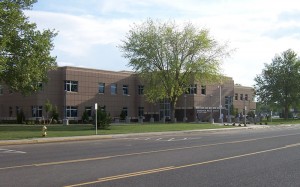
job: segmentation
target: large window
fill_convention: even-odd
[[[66,109],[66,117],[77,117],[77,112],[78,110],[76,106],[67,106]]]
[[[197,94],[197,84],[191,84],[189,88],[188,89],[188,94]]]
[[[117,94],[117,84],[111,84],[111,94]]]
[[[42,117],[43,116],[42,111],[43,111],[43,107],[41,106],[32,106],[32,117]]]
[[[238,93],[235,93],[235,100],[238,100]]]
[[[138,85],[138,95],[144,95],[144,86],[142,85]]]
[[[138,116],[144,116],[144,107],[138,107]]]
[[[201,85],[201,93],[202,95],[206,95],[206,86],[205,85]]]
[[[241,100],[245,99],[243,98],[243,94],[240,94],[240,100]]]
[[[76,81],[66,80],[65,83],[64,87],[65,91],[72,92],[78,92],[78,81]]]
[[[129,94],[128,85],[123,85],[123,95],[128,95]]]
[[[245,100],[248,101],[248,94],[245,94]]]
[[[102,93],[102,95],[105,91],[105,83],[99,83],[98,92],[98,93]]]
[[[123,107],[122,110],[126,117],[127,115],[128,117],[128,108],[127,107]]]
[[[170,102],[168,102],[165,98],[160,104],[160,117],[163,118],[163,117],[170,118],[171,111],[171,107]]]

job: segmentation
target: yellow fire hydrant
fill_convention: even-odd
[[[47,127],[45,126],[43,126],[42,131],[42,136],[45,137],[47,136]]]

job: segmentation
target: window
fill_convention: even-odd
[[[201,93],[202,95],[206,95],[206,86],[205,85],[201,85]]]
[[[16,114],[19,114],[20,112],[21,111],[19,106],[16,106]]]
[[[44,87],[42,82],[38,82],[37,84],[38,90],[43,90],[43,86]]]
[[[247,102],[248,98],[248,94],[245,94],[245,99]]]
[[[78,92],[78,81],[76,81],[66,80],[64,86],[65,91],[72,92]]]
[[[168,102],[165,98],[163,101],[162,99],[162,103],[161,101],[159,108],[160,106],[160,115],[161,119],[163,117],[170,118],[171,111],[171,107],[170,102]]]
[[[102,95],[105,91],[105,83],[99,83],[98,92],[98,93],[102,93]]]
[[[240,94],[240,100],[243,100],[243,94]]]
[[[111,94],[117,94],[117,84],[111,84]]]
[[[88,116],[91,117],[92,115],[92,107],[85,107],[85,110]]]
[[[123,85],[123,95],[128,95],[129,94],[128,89],[128,85]]]
[[[13,113],[13,108],[11,107],[9,107],[9,117],[12,117]]]
[[[0,95],[3,95],[3,87],[4,86],[0,85]]]
[[[138,85],[138,95],[144,95],[144,86],[142,85]]]
[[[42,106],[32,106],[32,117],[42,117],[42,108],[43,110]]]
[[[235,100],[238,100],[238,93],[235,93]]]
[[[138,116],[144,116],[144,107],[138,107]]]
[[[197,84],[193,84],[189,86],[191,87],[188,88],[188,94],[197,94]]]
[[[127,107],[123,107],[123,109],[122,110],[126,117],[128,116],[128,108]]]
[[[66,117],[77,117],[77,109],[78,111],[77,107],[73,106],[67,106],[66,109]]]

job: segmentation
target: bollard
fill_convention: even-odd
[[[42,135],[43,137],[47,136],[47,127],[45,126],[43,126],[42,131]]]

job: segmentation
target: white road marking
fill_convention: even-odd
[[[13,150],[5,149],[0,149],[0,153],[10,153],[23,154],[27,152]]]

